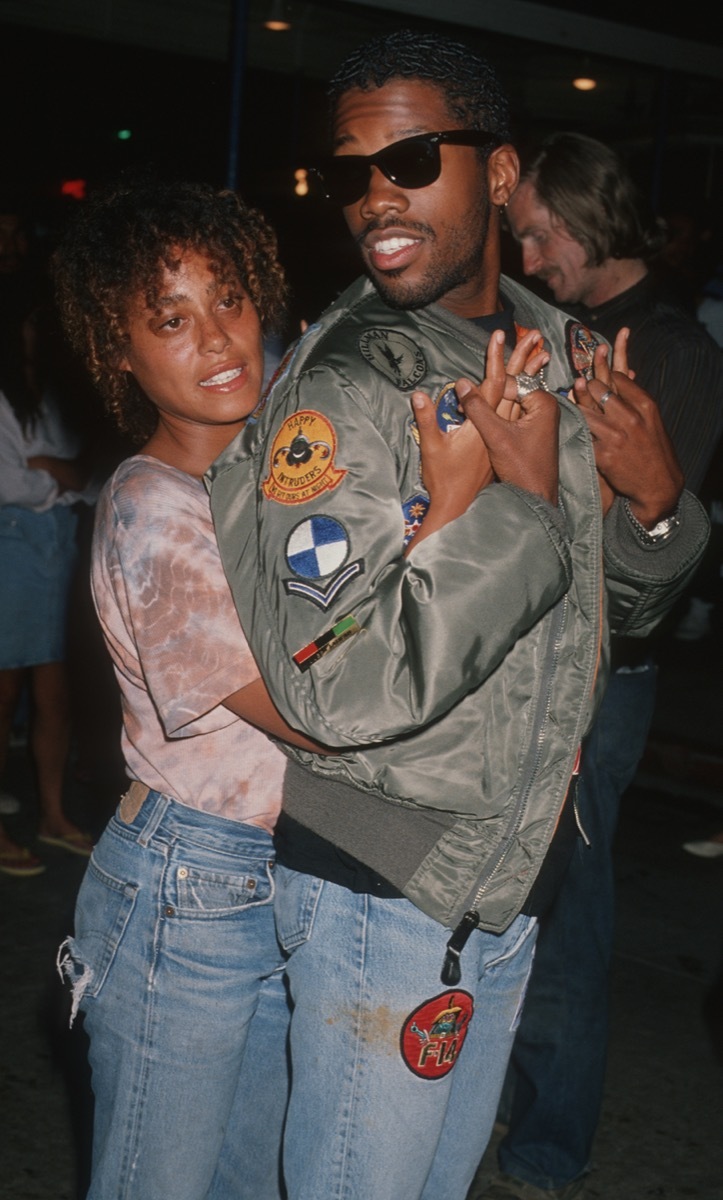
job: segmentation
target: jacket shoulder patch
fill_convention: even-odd
[[[406,335],[396,330],[375,328],[365,331],[359,339],[359,349],[363,357],[378,371],[391,381],[395,386],[404,391],[412,390],[424,377],[427,371],[427,364],[421,349]]]

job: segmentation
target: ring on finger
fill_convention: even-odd
[[[608,390],[599,398],[598,403],[599,407],[604,411],[606,405],[609,400],[615,393],[611,390]]]
[[[517,397],[521,400],[532,392],[539,390],[547,390],[540,374],[533,376],[524,372],[520,372],[516,378]]]

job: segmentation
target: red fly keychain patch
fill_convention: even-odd
[[[465,991],[456,990],[446,992],[425,1002],[412,1012],[403,1025],[400,1041],[401,1054],[406,1066],[418,1077],[432,1080],[442,1078],[452,1070],[458,1058],[465,1040],[474,1011],[473,997]]]
[[[334,459],[337,447],[336,433],[330,421],[320,413],[312,410],[301,410],[286,419],[274,439],[271,450],[269,474],[261,486],[266,498],[287,505],[301,504],[337,487],[347,472],[334,467]]]

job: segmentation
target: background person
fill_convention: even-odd
[[[69,605],[77,558],[78,506],[94,503],[97,491],[83,438],[75,424],[73,406],[54,372],[50,346],[48,301],[40,275],[23,268],[28,245],[20,212],[0,212],[0,570],[4,582],[0,593],[0,779],[4,777],[10,740],[25,688],[29,707],[29,743],[38,797],[38,841],[76,854],[89,855],[92,842],[65,813],[63,792],[71,741],[67,648]],[[0,836],[0,872],[16,876],[36,875],[43,870],[42,860],[2,832]],[[4,793],[4,809],[11,812],[19,806]]]
[[[577,802],[587,841],[579,840],[554,904],[541,922],[535,962],[522,1019],[514,1043],[502,1115],[509,1127],[497,1150],[503,1175],[475,1196],[494,1197],[573,1196],[581,1192],[602,1102],[607,1042],[608,976],[613,934],[614,887],[612,846],[621,795],[632,781],[645,746],[654,705],[657,669],[651,639],[612,637],[612,672],[598,716],[584,743]],[[628,358],[637,383],[655,398],[690,490],[700,489],[723,425],[723,357],[706,332],[663,293],[647,267],[663,236],[642,203],[626,167],[612,149],[586,136],[568,132],[550,135],[531,155],[505,213],[521,250],[523,271],[546,282],[560,307],[612,342],[621,327],[629,327]]]
[[[370,278],[353,284],[306,333],[249,435],[235,440],[208,473],[217,536],[242,621],[273,698],[288,720],[327,744],[357,743],[356,751],[320,759],[303,754],[289,766],[276,838],[280,870],[276,912],[294,1007],[291,1030],[293,1080],[283,1158],[291,1200],[342,1195],[360,1200],[463,1200],[489,1134],[529,971],[535,929],[576,837],[572,775],[605,673],[608,632],[599,600],[607,583],[613,623],[644,633],[660,616],[702,551],[707,523],[695,499],[686,494],[655,406],[626,376],[622,343],[611,371],[606,347],[578,326],[572,340],[565,317],[499,273],[500,212],[517,184],[518,160],[509,140],[507,103],[489,64],[462,45],[433,35],[400,32],[358,48],[341,67],[330,86],[334,157],[318,166],[328,193],[341,206]],[[419,521],[437,520],[422,482],[415,424],[455,424],[460,397],[484,436],[494,479],[456,520],[402,554]],[[539,330],[549,363],[532,379],[511,356],[522,330]],[[491,410],[495,384],[521,401],[521,417],[511,422]],[[629,419],[633,430],[612,447],[599,402]],[[596,459],[606,478],[604,537]],[[578,375],[577,407],[562,398]],[[648,530],[665,521],[649,548]]]

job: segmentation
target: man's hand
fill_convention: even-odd
[[[644,527],[650,529],[675,510],[684,486],[684,477],[655,401],[630,378],[625,357],[619,353],[621,335],[627,335],[627,329],[618,334],[612,371],[608,366],[604,346],[595,354],[595,377],[590,381],[579,379],[574,383],[574,396],[589,426],[593,439],[597,468],[606,487],[602,488],[604,512],[608,510],[615,494],[627,497],[633,514]],[[598,367],[598,355],[607,365]]]
[[[525,374],[536,374],[547,357],[542,354],[542,360],[511,356],[506,367],[501,360],[503,341],[498,342],[493,334],[488,355],[488,386],[483,385],[478,388],[467,379],[459,379],[455,387],[462,407],[482,438],[488,452],[492,471],[503,484],[513,484],[557,504],[558,464],[557,431],[560,424],[560,414],[555,397],[540,389],[520,398],[516,394],[516,375],[525,367]],[[500,392],[505,400],[514,407],[516,420],[506,420],[494,399]],[[524,353],[527,339],[523,337],[518,347]],[[540,337],[534,329],[528,337]]]
[[[420,529],[407,546],[406,553],[432,533],[464,512],[480,490],[492,482],[495,476],[487,449],[473,422],[469,420],[445,430],[440,429],[434,404],[426,393],[414,392],[412,400],[420,441],[422,478],[430,497],[430,508]],[[536,348],[540,341],[539,331],[531,330],[518,342],[506,365],[504,359],[505,339],[503,331],[495,331],[491,337],[485,364],[485,376],[478,391],[503,421],[517,421],[522,411],[517,397],[516,374],[522,370],[535,375],[550,358],[547,353]]]

